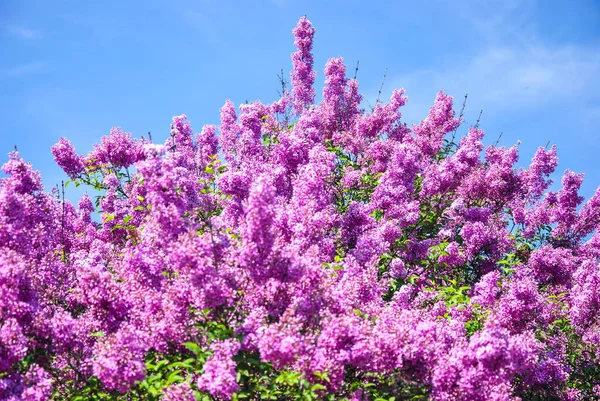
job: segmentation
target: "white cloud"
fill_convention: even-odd
[[[47,66],[46,62],[40,61],[33,62],[16,66],[0,71],[0,76],[5,77],[16,77],[32,73],[41,72],[45,70]]]
[[[6,27],[9,34],[13,35],[25,40],[31,40],[39,38],[41,35],[39,31],[38,31],[21,26],[11,26]]]
[[[430,99],[426,102],[431,104],[431,98],[440,88],[458,97],[465,93],[484,107],[489,106],[506,109],[541,107],[549,103],[563,103],[575,99],[581,100],[597,95],[600,84],[596,78],[600,75],[600,54],[599,50],[570,47],[557,49],[504,47],[492,48],[461,63],[448,67],[422,69],[403,76],[395,76],[391,86],[396,87],[404,86],[409,96],[416,96],[418,101],[424,100],[420,94]]]
[[[476,107],[475,118],[480,109],[502,113],[540,109],[544,107],[578,110],[578,114],[586,113],[591,117],[596,116],[600,90],[600,47],[583,46],[578,44],[560,44],[545,42],[536,32],[525,4],[518,0],[507,1],[491,1],[482,8],[478,2],[469,2],[463,7],[457,7],[457,16],[471,25],[478,38],[480,45],[477,50],[466,53],[454,52],[446,63],[420,69],[401,75],[394,75],[391,68],[391,78],[385,86],[389,89],[404,87],[409,98],[404,114],[407,121],[416,122],[425,116],[437,92],[442,89],[455,97],[455,108],[459,108],[465,93],[469,95],[469,108]],[[377,93],[373,87],[370,93]]]

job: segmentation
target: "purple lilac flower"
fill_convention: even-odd
[[[84,160],[83,156],[77,155],[73,146],[70,141],[61,137],[57,143],[52,146],[51,150],[56,163],[64,170],[71,179],[75,179],[85,172]]]
[[[294,110],[299,114],[310,104],[314,103],[315,92],[313,86],[316,74],[313,70],[313,61],[312,48],[315,31],[310,22],[306,17],[301,17],[293,31],[295,39],[294,44],[297,48],[296,52],[292,53],[293,71],[291,72],[293,104]]]
[[[232,340],[225,340],[214,343],[211,347],[213,354],[207,361],[204,366],[204,372],[198,380],[198,387],[208,392],[219,399],[231,400],[232,394],[237,391],[239,387],[236,381],[236,364],[232,359],[238,352],[240,344]]]

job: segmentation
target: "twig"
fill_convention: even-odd
[[[465,94],[465,95],[462,106],[460,111],[459,118],[459,126],[462,122],[464,116],[464,112],[466,107],[467,97],[468,99],[468,94]],[[455,139],[456,131],[457,133],[458,125],[454,130],[452,134],[451,143],[453,143]]]
[[[148,134],[150,142],[152,142],[152,136],[150,131],[148,131]]]
[[[278,95],[281,97],[283,97],[284,96],[287,84],[287,83],[284,78],[284,72],[282,68],[280,71],[280,75],[278,74],[277,76],[280,82],[281,86],[281,92],[278,91]]]
[[[483,111],[483,109],[481,109],[479,114],[478,118],[474,127],[477,128],[478,128],[481,118]]]
[[[501,132],[498,138],[494,144],[493,146],[496,147],[498,144],[503,134],[503,132]]]
[[[173,142],[171,149],[173,153],[175,153],[176,147],[176,143],[175,134],[173,132],[173,125],[171,125],[171,130],[170,135],[172,139],[172,144]]]
[[[358,60],[356,65],[354,79],[355,81],[357,78],[357,76],[359,68],[359,60]]]
[[[382,92],[382,91],[385,81],[387,74],[387,67],[384,73],[383,79],[378,92],[378,96],[377,97],[375,107],[379,103],[379,99]]]

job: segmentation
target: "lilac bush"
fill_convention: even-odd
[[[403,90],[395,90],[388,102],[379,102],[369,111],[362,110],[357,80],[348,78],[342,58],[327,61],[321,102],[315,103],[312,47],[315,30],[306,18],[301,18],[293,32],[297,49],[293,54],[292,89],[271,105],[256,101],[236,108],[230,100],[222,107],[220,127],[208,125],[195,135],[185,115],[174,117],[166,144],[160,145],[113,128],[87,156],[80,155],[64,137],[51,149],[56,161],[75,185],[87,185],[89,192],[74,206],[55,191],[44,192],[39,174],[15,152],[10,153],[0,191],[0,400],[182,400],[303,399],[389,400],[412,399],[453,400],[583,400],[600,396],[600,189],[586,204],[578,193],[583,177],[567,170],[559,192],[547,191],[558,162],[556,148],[539,148],[527,169],[517,168],[518,147],[483,146],[483,131],[473,126],[456,142],[453,134],[464,125],[453,109],[453,98],[440,91],[428,115],[416,126],[402,123],[400,110],[407,100]]]

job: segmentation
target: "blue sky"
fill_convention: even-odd
[[[480,109],[484,110],[480,126],[487,131],[486,144],[494,143],[502,131],[501,144],[509,146],[521,139],[521,165],[527,164],[537,147],[549,141],[558,145],[560,162],[556,182],[566,168],[587,174],[582,195],[591,196],[600,183],[600,3],[596,0],[550,1],[455,1],[294,1],[290,0],[252,1],[173,0],[169,1],[88,1],[4,0],[0,2],[0,151],[4,162],[16,143],[21,155],[41,171],[47,188],[66,178],[54,164],[49,149],[62,135],[72,141],[80,153],[87,153],[103,134],[116,125],[138,137],[151,131],[156,142],[167,138],[171,116],[186,113],[196,131],[204,124],[218,124],[219,110],[228,97],[238,104],[247,100],[275,101],[280,68],[289,77],[293,47],[292,29],[300,16],[307,15],[316,28],[314,52],[318,94],[323,81],[323,66],[329,57],[342,56],[346,60],[350,77],[360,59],[358,78],[367,103],[374,103],[384,72],[388,69],[382,96],[387,97],[394,88],[405,87],[409,100],[404,110],[405,122],[415,122],[425,116],[438,90],[443,89],[454,97],[457,111],[466,92],[469,96],[466,115],[467,124],[474,124]]]

